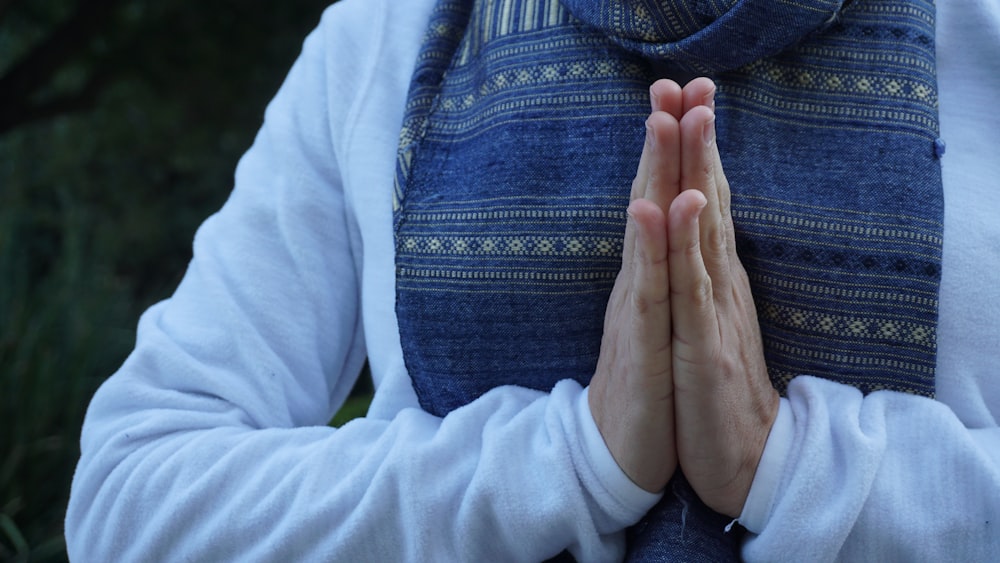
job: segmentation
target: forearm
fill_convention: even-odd
[[[743,555],[749,560],[773,560],[780,557],[795,560],[986,560],[1000,550],[1000,536],[995,527],[1000,515],[1000,428],[967,429],[946,405],[929,399],[884,391],[864,397],[853,388],[813,378],[796,378],[792,384],[767,448],[741,521],[759,535],[748,540]],[[776,486],[768,492],[767,482]]]
[[[622,474],[601,441],[580,386],[562,383],[551,395],[512,387],[502,387],[442,419],[408,408],[382,420],[359,420],[337,430],[325,426],[366,355],[357,321],[355,275],[350,269],[348,241],[332,218],[320,217],[318,226],[289,220],[300,206],[261,205],[244,191],[203,227],[197,238],[195,259],[173,299],[148,311],[140,323],[136,352],[96,396],[89,411],[67,519],[67,544],[74,559],[83,560],[442,560],[465,559],[540,560],[569,547],[583,558],[614,559],[623,550],[619,531],[639,518],[657,497],[643,493]],[[246,217],[264,209],[277,210],[276,216]],[[306,193],[304,200],[319,201],[325,192]]]
[[[441,420],[411,408],[389,422],[361,419],[343,427],[255,428],[241,409],[215,397],[139,385],[127,372],[149,367],[141,353],[96,397],[85,430],[84,451],[66,524],[71,555],[78,560],[542,560],[570,547],[585,561],[620,558],[623,546],[619,531],[639,518],[655,498],[651,495],[615,496],[622,486],[589,461],[595,452],[579,439],[582,424],[590,424],[585,393],[573,382],[563,382],[549,395],[517,388],[501,388]]]

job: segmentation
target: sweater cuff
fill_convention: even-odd
[[[776,419],[771,429],[744,506],[738,520],[751,533],[760,534],[770,518],[786,462],[794,439],[795,429],[795,421],[789,401],[782,397]]]
[[[593,418],[589,405],[589,387],[585,387],[578,396],[575,409],[577,421],[577,426],[580,430],[581,447],[591,466],[591,469],[603,488],[605,493],[619,508],[619,517],[631,524],[642,518],[662,497],[662,493],[651,493],[636,485],[622,470],[611,454]]]

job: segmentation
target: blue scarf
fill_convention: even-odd
[[[620,262],[629,189],[643,143],[649,84],[659,77],[711,76],[718,86],[716,105],[718,142],[731,187],[738,251],[751,279],[772,383],[782,392],[792,376],[811,373],[869,391],[887,389],[932,396],[943,211],[940,175],[932,0],[438,0],[411,84],[401,136],[394,203],[398,319],[406,365],[423,408],[440,417],[499,385],[514,384],[546,391],[566,377],[587,385],[599,353],[604,311]],[[629,533],[629,559],[720,560],[736,557],[738,534],[724,534],[725,519],[705,508],[678,474],[661,503]]]

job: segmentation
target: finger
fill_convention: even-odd
[[[633,329],[631,333],[637,348],[632,351],[632,358],[637,362],[638,372],[655,378],[670,372],[670,308],[668,246],[666,232],[666,219],[663,210],[649,201],[642,199],[632,203],[628,209],[636,230],[636,240],[633,275],[631,283]],[[651,387],[659,389],[670,390],[662,387]]]
[[[715,173],[715,182],[718,196],[720,217],[724,228],[725,243],[731,267],[740,264],[736,250],[735,229],[732,215],[730,186],[722,165],[718,144],[713,141],[711,149]]]
[[[648,181],[648,171],[652,154],[652,150],[655,142],[653,129],[647,118],[645,125],[646,131],[644,143],[637,169],[636,174],[632,182],[630,194],[630,202],[643,197]]]
[[[675,124],[682,110],[682,88],[675,82],[668,79],[660,79],[650,86],[650,102],[653,113],[664,112],[674,119],[674,125],[661,116],[646,122],[646,136],[643,149],[630,192],[630,201],[645,197],[650,186],[651,168],[656,168],[653,201],[662,207],[664,215],[673,195],[679,192],[679,171],[675,172],[666,167],[673,165],[676,171],[679,158],[679,127]],[[636,233],[631,221],[626,224],[626,231],[623,243],[623,266],[628,264],[634,254]],[[657,157],[656,152],[658,138],[664,155]],[[672,179],[677,176],[667,187],[660,188],[665,178]]]
[[[735,236],[731,213],[731,195],[729,185],[722,167],[717,145],[712,148],[715,162],[715,179],[718,192],[719,207],[725,231],[730,262],[738,259],[735,248]],[[682,105],[685,113],[694,108],[702,105],[714,111],[716,88],[714,82],[706,77],[699,77],[685,85],[682,92]]]
[[[681,190],[681,136],[679,123],[675,117],[667,112],[658,111],[651,114],[647,121],[652,133],[651,157],[648,164],[647,175],[647,183],[642,197],[659,206],[665,215],[670,204]]]
[[[675,81],[668,79],[660,79],[653,83],[649,90],[651,113],[662,111],[671,115],[678,121],[682,114],[682,89]],[[653,132],[647,119],[646,128],[646,138],[637,173],[632,185],[630,200],[631,201],[643,196],[647,180],[648,163]]]
[[[637,168],[636,174],[632,182],[630,193],[630,203],[644,197],[649,178],[649,168],[653,157],[652,153],[655,141],[653,129],[647,119],[646,126],[646,134],[643,148]],[[631,264],[631,260],[634,255],[636,235],[634,221],[627,221],[623,244],[623,269]]]
[[[671,205],[668,217],[668,268],[672,319],[673,353],[678,360],[695,364],[703,364],[712,357],[719,341],[719,331],[713,296],[713,283],[702,259],[699,215],[704,215],[707,202],[703,194],[696,190],[687,190],[678,196]]]
[[[675,119],[679,121],[684,113],[682,89],[678,83],[669,79],[659,79],[650,88],[650,92],[651,112],[662,111],[672,115]]]
[[[702,258],[716,290],[716,298],[727,298],[731,282],[730,257],[727,246],[726,227],[722,218],[720,197],[717,183],[714,114],[706,106],[698,106],[687,112],[681,122],[682,150],[682,190],[696,190],[702,193],[706,200],[706,210],[699,218]]]
[[[682,112],[685,114],[695,107],[701,106],[705,106],[714,111],[715,108],[714,99],[716,87],[713,81],[706,77],[700,77],[692,80],[685,85],[682,92]]]
[[[683,88],[682,95],[682,100],[683,110],[685,114],[696,107],[703,106],[708,108],[714,115],[715,107],[715,98],[716,88],[714,82],[710,79],[706,77],[700,77],[691,81]],[[717,147],[713,147],[716,164],[716,181],[726,178],[722,172],[721,164],[717,150]],[[728,208],[722,210],[728,212]]]

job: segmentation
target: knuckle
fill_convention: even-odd
[[[648,314],[654,309],[666,305],[669,301],[669,297],[656,295],[651,293],[637,292],[633,292],[631,302],[632,309],[635,314],[639,316],[643,316]]]
[[[633,293],[631,304],[633,312],[638,315],[641,316],[646,314],[650,308],[650,304],[648,300],[638,293]]]
[[[631,302],[633,313],[640,317],[648,314],[656,305],[655,301],[648,296],[640,292],[633,292]]]
[[[712,229],[711,230],[708,235],[708,242],[714,252],[725,252],[727,245],[727,238],[725,229],[717,227]]]
[[[708,160],[701,165],[700,171],[709,187],[714,191],[715,185],[716,174],[714,161]]]
[[[696,260],[700,259],[701,253],[700,242],[697,237],[693,237],[686,241],[678,248],[676,250],[681,252],[687,263],[691,263]]]
[[[713,285],[711,279],[707,276],[700,276],[693,282],[689,296],[693,304],[699,307],[703,307],[713,302]]]
[[[640,198],[645,192],[647,182],[647,178],[641,174],[637,174],[633,179],[630,192],[630,201]]]

